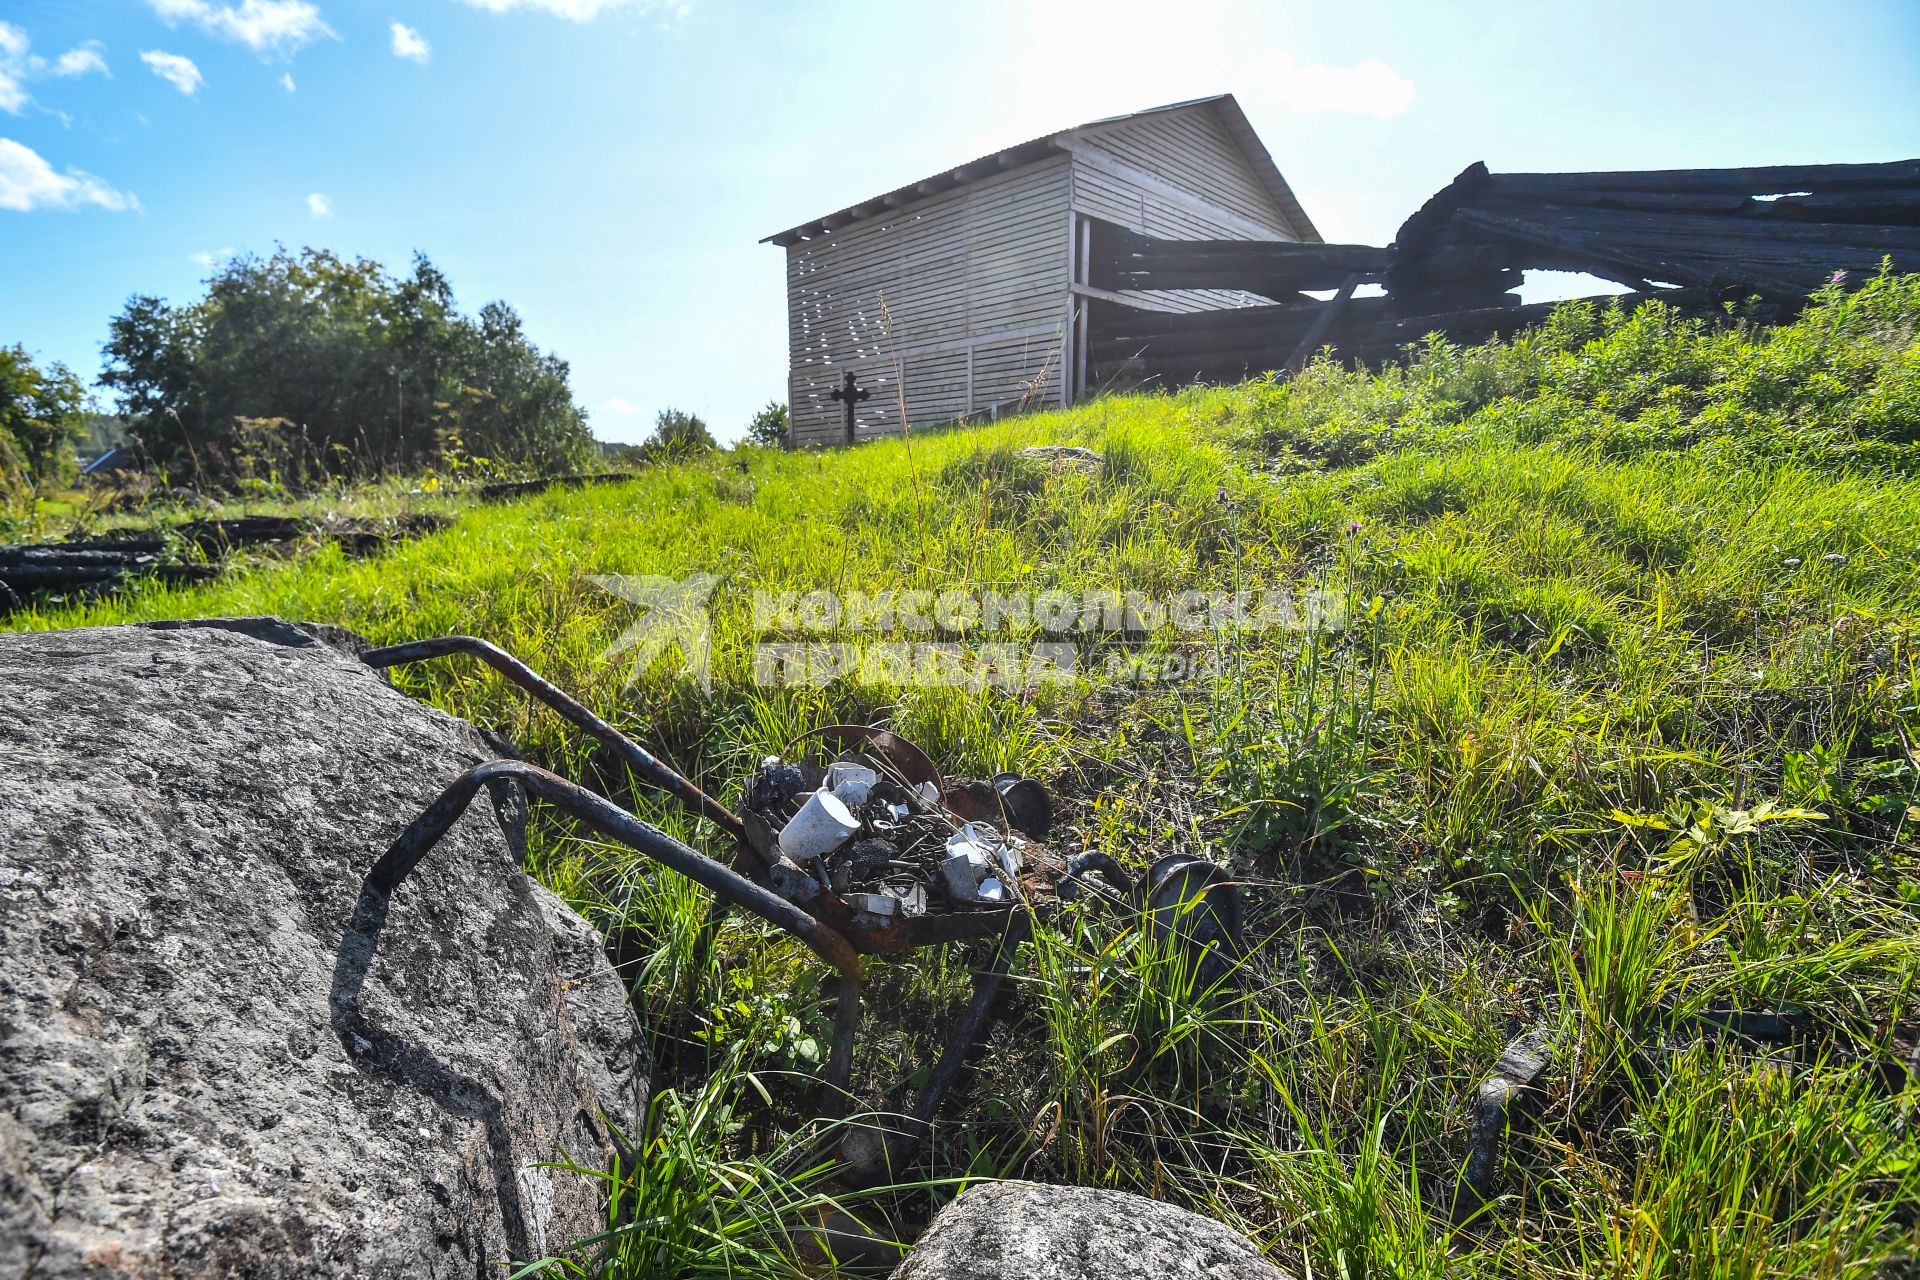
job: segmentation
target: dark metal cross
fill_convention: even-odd
[[[869,400],[871,391],[857,386],[855,373],[848,371],[844,374],[843,385],[830,393],[830,398],[844,403],[845,425],[845,442],[851,444],[856,442],[856,403]]]

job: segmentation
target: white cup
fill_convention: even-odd
[[[837,762],[829,766],[824,787],[849,807],[857,807],[865,803],[873,786],[879,781],[879,775],[874,770],[848,762]]]
[[[782,853],[797,862],[808,862],[836,849],[858,830],[860,824],[845,804],[828,791],[815,791],[778,835],[778,844]]]

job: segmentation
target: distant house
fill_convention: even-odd
[[[1093,219],[1159,238],[1321,242],[1318,234],[1232,95],[1218,95],[1101,120],[1031,140],[767,237],[785,250],[789,325],[791,442],[798,446],[848,442],[842,404],[831,398],[849,371],[871,397],[858,403],[854,440],[900,431],[902,403],[913,426],[1072,403],[1086,393],[1086,300],[1111,296],[1087,283]],[[1264,301],[1247,295],[1210,290],[1129,295],[1130,305],[1185,311]]]

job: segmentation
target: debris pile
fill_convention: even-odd
[[[1063,867],[1036,842],[1050,826],[1051,802],[1039,784],[1017,775],[945,783],[917,749],[888,733],[855,727],[838,727],[822,733],[841,748],[830,760],[775,755],[764,758],[747,787],[745,819],[750,842],[767,864],[767,880],[778,894],[844,930],[863,949],[891,951],[989,931],[1036,896],[1049,897]]]
[[[615,753],[633,771],[740,841],[739,858],[729,866],[688,847],[585,788],[518,760],[493,760],[467,769],[413,820],[375,864],[369,882],[389,893],[418,866],[482,789],[511,785],[715,892],[699,946],[703,955],[725,910],[738,906],[787,931],[836,969],[839,979],[832,1048],[823,1076],[832,1115],[845,1103],[861,1008],[862,954],[895,954],[962,939],[998,938],[997,951],[913,1105],[887,1121],[851,1126],[841,1142],[842,1178],[851,1186],[876,1186],[909,1166],[941,1102],[993,1020],[998,994],[1033,918],[1049,916],[1079,875],[1046,842],[1052,830],[1053,800],[1037,781],[1012,774],[947,782],[923,751],[885,728],[828,725],[803,735],[755,769],[738,816],[507,652],[475,637],[450,636],[360,651],[360,661],[377,669],[460,654],[477,658]],[[1202,970],[1239,956],[1238,891],[1223,871],[1202,859],[1170,854],[1149,868],[1146,901],[1157,929],[1198,951]],[[1126,893],[1133,887],[1123,868],[1106,855],[1084,853],[1075,862]]]

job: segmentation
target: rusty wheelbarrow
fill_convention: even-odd
[[[476,637],[450,636],[367,650],[360,659],[374,669],[457,655],[474,656],[602,744],[634,774],[724,830],[737,844],[726,864],[699,852],[588,789],[533,765],[505,758],[466,770],[412,821],[377,862],[369,878],[384,891],[397,888],[457,820],[481,788],[518,787],[529,797],[558,807],[590,828],[686,876],[716,894],[695,960],[701,967],[724,911],[740,906],[792,934],[837,971],[840,983],[831,1046],[823,1074],[828,1115],[844,1113],[860,1016],[863,955],[899,954],[940,943],[997,936],[1001,943],[919,1097],[905,1114],[849,1129],[840,1146],[845,1180],[870,1186],[910,1165],[944,1096],[990,1024],[997,998],[1033,916],[1053,908],[1068,865],[1043,844],[1052,810],[1043,788],[1017,776],[949,783],[926,756],[897,734],[861,725],[815,730],[764,763],[748,789],[746,815],[736,814],[510,654]],[[802,864],[785,855],[780,837],[805,799],[836,766],[865,785],[858,834],[833,854]],[[945,863],[972,856],[976,881],[957,881]]]

